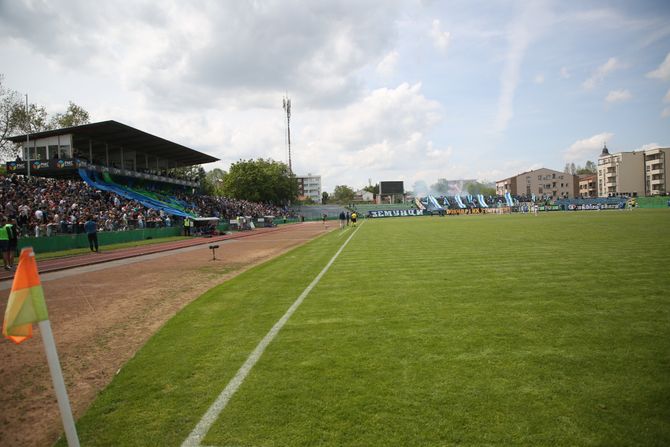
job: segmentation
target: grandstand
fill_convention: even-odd
[[[115,193],[126,199],[136,201],[148,208],[182,218],[194,215],[193,205],[181,200],[176,196],[194,192],[199,185],[196,180],[175,175],[177,169],[217,161],[216,158],[115,121],[101,122],[10,137],[7,140],[22,146],[22,156],[6,164],[8,173],[57,178],[81,179],[94,189]]]

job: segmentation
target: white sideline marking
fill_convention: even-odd
[[[253,367],[260,358],[266,348],[272,341],[281,329],[311,291],[315,287],[362,225],[356,228],[322,270],[299,296],[285,313],[275,324],[266,335],[259,343],[240,368],[235,375],[213,403],[181,446],[184,447],[202,447],[201,442],[211,427],[245,379]]]

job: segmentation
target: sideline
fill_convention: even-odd
[[[265,350],[306,297],[329,269],[336,259],[363,224],[361,224],[347,239],[322,270],[299,296],[280,319],[276,323],[259,343],[225,388],[210,407],[187,438],[181,445],[181,447],[202,447],[201,442],[213,424],[217,419],[232,397],[242,384],[251,370],[260,358]]]

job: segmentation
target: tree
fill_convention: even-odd
[[[329,199],[329,195],[328,192],[324,191],[322,193],[322,203],[325,204],[327,203]]]
[[[223,195],[223,182],[226,175],[226,172],[219,168],[212,169],[214,170],[206,172],[203,184],[203,190],[206,194],[210,195],[219,196]]]
[[[592,161],[587,161],[585,167],[578,166],[576,172],[579,175],[590,174],[594,174],[598,171],[597,170],[596,164]]]
[[[347,204],[352,202],[355,195],[355,191],[351,187],[344,185],[337,185],[334,190],[333,194],[333,198],[335,202],[342,204]]]
[[[66,113],[58,113],[49,119],[46,107],[35,104],[28,104],[27,108],[19,92],[6,88],[3,84],[4,76],[0,73],[0,157],[7,159],[14,158],[18,152],[18,147],[4,138],[22,133],[32,133],[62,127],[69,127],[89,123],[90,117],[86,110],[70,101]]]
[[[52,129],[61,128],[72,127],[90,123],[90,116],[88,112],[80,106],[77,105],[71,101],[69,101],[67,109],[65,113],[56,113],[51,119],[48,127]]]
[[[445,195],[448,193],[449,189],[449,185],[447,180],[443,178],[439,178],[436,183],[430,186],[431,190],[432,190],[441,195]]]
[[[496,191],[494,187],[486,183],[474,181],[475,182],[468,182],[464,185],[464,189],[468,192],[468,194],[474,195],[481,194],[485,196],[489,196],[496,195]]]
[[[569,173],[573,175],[575,175],[577,170],[574,162],[570,164],[570,169]]]
[[[11,89],[7,89],[3,84],[4,76],[0,73],[0,157],[7,159],[13,158],[17,152],[13,143],[4,138],[14,135],[17,127],[17,120],[16,111],[21,104],[21,100],[19,94]]]
[[[277,205],[284,205],[296,199],[298,192],[298,186],[296,180],[285,163],[260,158],[256,160],[242,160],[232,164],[228,173],[223,180],[223,194],[229,197],[257,202],[267,202]]]
[[[363,190],[369,192],[374,193],[372,194],[376,197],[378,194],[379,196],[379,190],[380,186],[379,183],[374,184],[376,185],[369,185],[364,187]]]

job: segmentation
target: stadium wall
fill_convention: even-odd
[[[67,250],[78,248],[85,248],[89,247],[86,233],[81,234],[61,235],[46,237],[19,238],[18,243],[19,249],[26,247],[32,247],[36,253],[42,253]],[[179,226],[167,228],[150,229],[110,232],[99,232],[98,235],[99,244],[103,247],[107,245],[151,239],[156,239],[180,235],[182,228]]]

